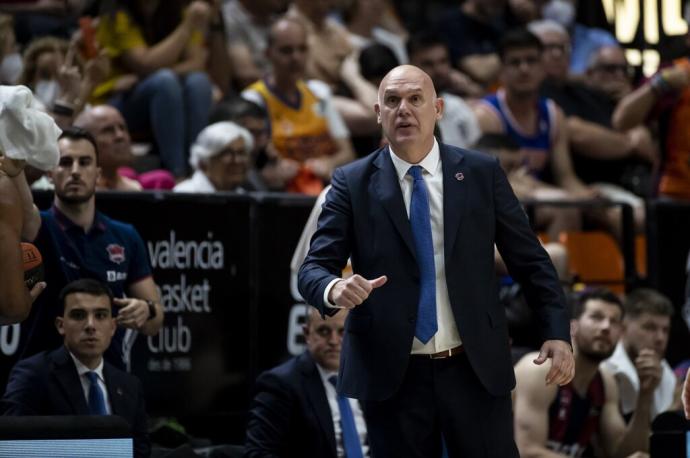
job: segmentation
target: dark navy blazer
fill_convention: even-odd
[[[332,415],[320,374],[315,363],[309,353],[306,352],[260,375],[255,384],[255,394],[249,413],[245,451],[245,456],[249,458],[272,457],[336,458],[336,443]]]
[[[6,390],[2,400],[3,415],[89,415],[88,406],[76,367],[66,348],[62,346],[51,352],[42,352],[18,362],[11,372]],[[122,371],[105,361],[103,369],[103,374],[113,415],[122,416],[131,427],[134,443],[134,457],[148,457],[150,453],[150,444],[147,431],[147,419],[143,389],[138,378]]]
[[[324,305],[323,294],[329,282],[338,277],[350,255],[353,271],[369,280],[387,274],[389,282],[374,291],[364,303],[352,310],[347,319],[340,366],[339,391],[346,396],[363,400],[383,400],[393,395],[401,383],[408,364],[416,321],[419,292],[419,276],[412,233],[398,179],[388,148],[384,147],[368,156],[336,170],[307,256],[299,272],[299,289],[305,300],[327,315],[337,311]],[[471,366],[488,392],[498,396],[508,394],[515,384],[505,313],[498,300],[494,263],[494,242],[498,248],[512,276],[523,285],[528,303],[533,307],[542,330],[543,339],[559,339],[569,342],[569,315],[555,269],[535,235],[497,160],[491,156],[440,144],[443,179],[443,226],[446,279],[452,311]]]

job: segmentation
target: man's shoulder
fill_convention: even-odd
[[[515,366],[516,388],[516,397],[527,399],[531,405],[546,409],[548,408],[557,396],[558,392],[561,387],[554,385],[546,385],[545,379],[547,374],[550,369],[550,360],[538,366],[533,361],[539,354],[537,351],[524,355]]]
[[[132,224],[112,218],[98,211],[97,216],[98,220],[105,226],[108,231],[119,233],[126,235],[134,235],[139,236],[139,234],[135,227]]]
[[[524,355],[515,365],[515,373],[518,384],[539,386],[543,388],[545,381],[545,377],[550,369],[550,362],[538,365],[533,362],[538,356],[540,353],[535,351]]]
[[[42,351],[33,355],[18,361],[13,368],[12,373],[15,374],[21,373],[23,377],[35,378],[49,373],[59,364],[64,363],[64,355],[60,348],[59,349]]]
[[[388,147],[384,146],[363,157],[348,163],[339,168],[346,176],[354,176],[371,170],[375,163],[380,160],[390,159],[384,156],[389,153]]]
[[[307,376],[314,373],[318,374],[315,364],[307,352],[297,356],[294,356],[282,363],[264,372],[259,376],[258,381],[268,384],[279,384],[285,386],[297,387],[301,385],[300,379],[305,375]]]
[[[493,168],[496,164],[496,159],[490,155],[479,151],[468,149],[458,147],[442,143],[439,144],[441,154],[443,160],[443,155],[453,158],[461,159],[469,165],[476,166]]]
[[[274,377],[281,379],[289,379],[295,377],[295,375],[299,373],[300,368],[305,366],[305,358],[301,355],[293,356],[282,363],[272,368],[265,371],[262,375]]]
[[[14,367],[31,368],[43,368],[47,366],[45,363],[51,359],[52,351],[42,351],[29,357],[19,360]]]

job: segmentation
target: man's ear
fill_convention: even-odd
[[[113,337],[117,329],[117,322],[115,317],[111,317],[111,323],[112,323],[110,335],[111,339]]]
[[[381,124],[381,120],[380,107],[378,103],[377,102],[374,106],[374,108],[377,118],[377,123],[380,124]]]
[[[59,334],[63,337],[65,335],[63,317],[59,316],[55,318],[55,325]]]
[[[439,120],[443,117],[444,105],[444,101],[441,97],[437,98],[435,103],[436,113],[436,119]]]

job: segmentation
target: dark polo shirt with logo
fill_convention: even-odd
[[[116,297],[124,297],[129,286],[150,276],[151,269],[144,242],[134,227],[96,212],[93,225],[87,233],[54,207],[41,212],[41,228],[34,243],[42,254],[44,261],[46,288],[33,305],[29,318],[22,324],[21,339],[21,359],[42,351],[57,347],[62,343],[62,338],[58,333],[54,323],[61,310],[58,300],[59,291],[69,282],[82,278],[94,278],[108,285]],[[118,327],[105,357],[111,363],[121,368],[125,367],[124,359],[136,336],[132,331]],[[113,307],[113,313],[117,314],[117,307]]]

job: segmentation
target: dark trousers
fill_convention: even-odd
[[[511,394],[499,397],[490,395],[484,388],[470,366],[465,353],[448,358],[434,360],[418,356],[412,356],[402,384],[394,396],[384,401],[366,401],[362,403],[373,454],[376,458],[440,458],[443,438],[450,458],[520,458],[514,440]]]

